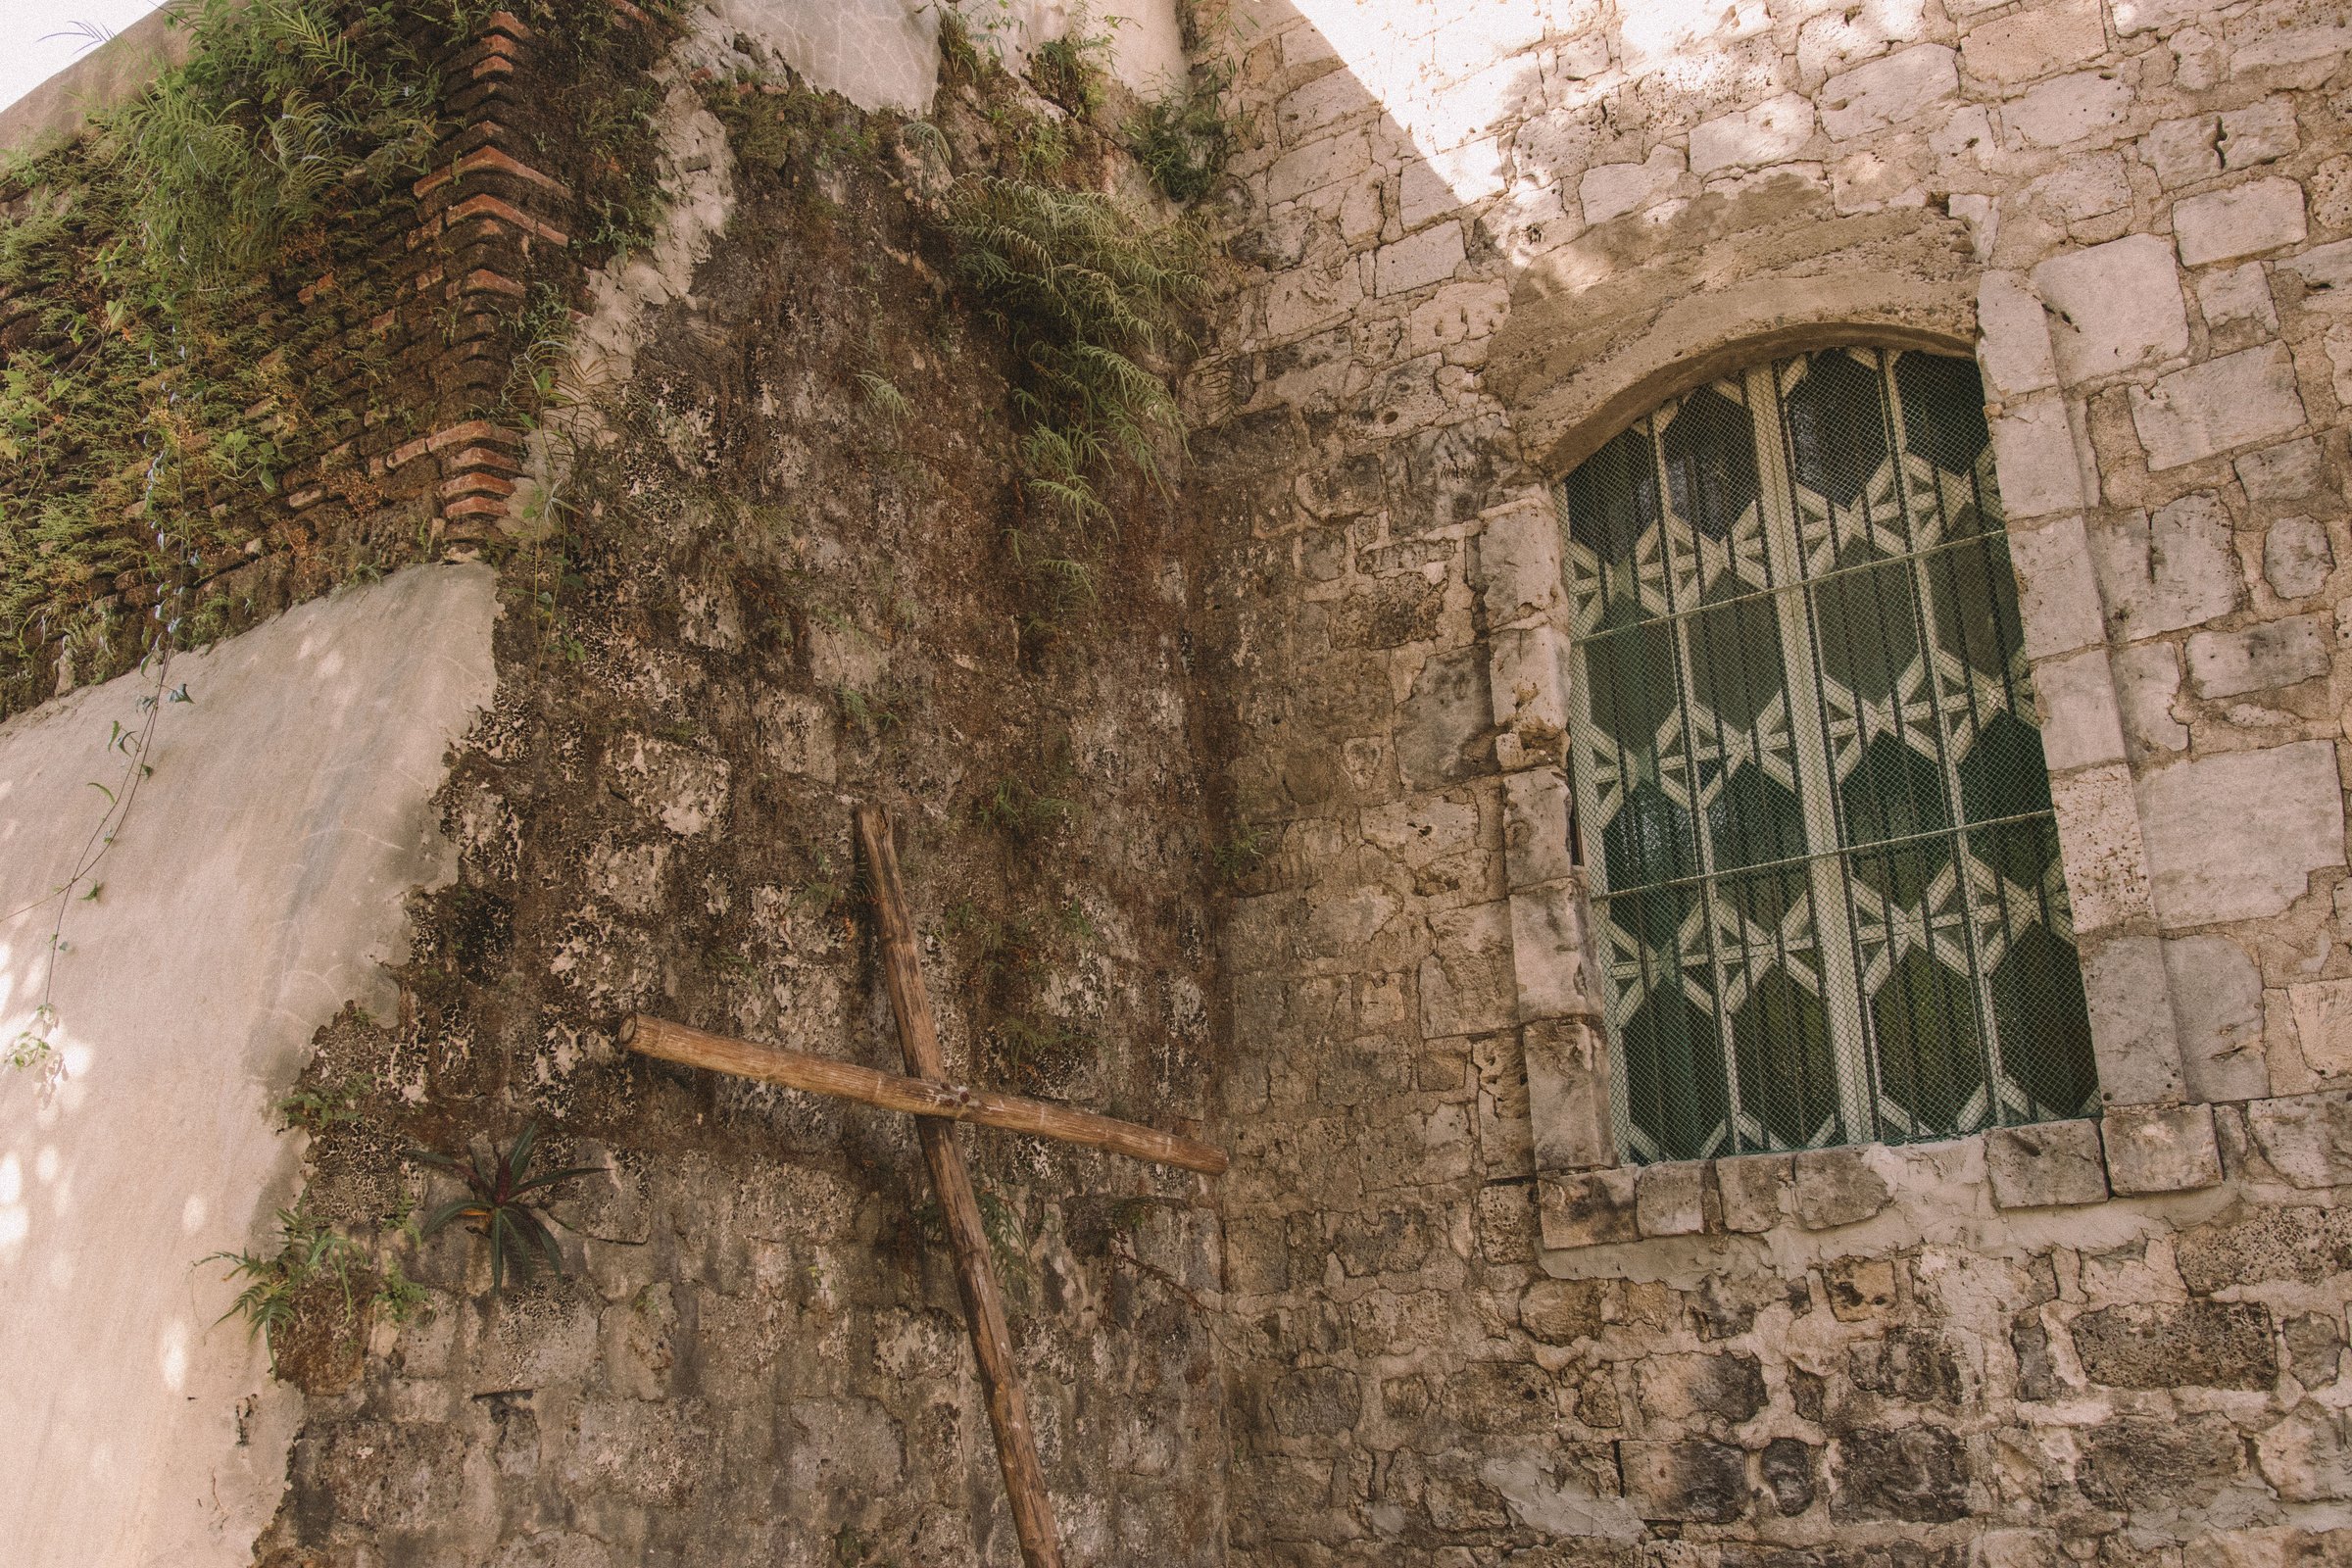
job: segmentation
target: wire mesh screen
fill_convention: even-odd
[[[1928,353],[1839,349],[1788,359],[1701,388],[1661,408],[1570,472],[1560,489],[1577,658],[1571,759],[1615,1060],[1615,1117],[1626,1157],[1639,1162],[1871,1141],[1913,1141],[2085,1113],[2097,1095],[2086,1012],[1976,367]]]

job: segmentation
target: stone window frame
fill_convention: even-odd
[[[2033,673],[2100,1083],[2100,1117],[1987,1129],[1955,1142],[1982,1140],[1994,1203],[2003,1208],[2054,1206],[2212,1187],[2223,1175],[2211,1105],[2188,1102],[2173,1007],[2147,1004],[2171,994],[2085,516],[2097,481],[2082,412],[2045,379],[2040,390],[1999,405],[1993,388],[2016,384],[2015,364],[2052,353],[2040,312],[2022,321],[1987,274],[1976,303],[1998,338],[1977,330],[1978,311],[1951,310],[1943,330],[1922,324],[1916,309],[1857,311],[1792,327],[1786,317],[1759,316],[1697,341],[1651,347],[1616,384],[1580,387],[1584,412],[1548,449],[1543,477],[1480,514],[1478,582],[1489,640],[1489,679],[1504,811],[1503,867],[1544,1246],[1558,1248],[1724,1229],[1757,1230],[1788,1217],[1814,1229],[1869,1217],[1847,1200],[1873,1144],[1636,1166],[1622,1163],[1610,1110],[1610,1050],[1591,950],[1588,882],[1570,845],[1572,795],[1564,759],[1572,663],[1554,489],[1561,473],[1661,404],[1726,372],[1798,352],[1858,345],[1920,349],[1975,359],[1984,379],[2026,653]]]

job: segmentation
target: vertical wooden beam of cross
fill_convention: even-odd
[[[887,816],[879,807],[859,806],[855,822],[871,882],[885,978],[908,1074],[905,1077],[805,1053],[712,1035],[641,1014],[623,1023],[619,1041],[641,1054],[914,1114],[924,1157],[943,1211],[1017,1534],[1027,1568],[1060,1568],[1059,1544],[980,1209],[953,1126],[961,1119],[1216,1175],[1228,1166],[1222,1151],[1187,1138],[1053,1103],[966,1088],[949,1081],[927,997]]]

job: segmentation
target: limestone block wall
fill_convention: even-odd
[[[2332,1200],[2352,1170],[2352,1059],[2337,1042],[2345,976],[2341,652],[2352,206],[2345,19],[2328,5],[1809,3],[1382,6],[1259,6],[1242,79],[1257,132],[1236,202],[1247,269],[1195,390],[1210,681],[1233,753],[1225,808],[1255,857],[1232,887],[1223,949],[1233,1041],[1227,1284],[1242,1333],[1233,1536],[1243,1561],[1838,1561],[1886,1550],[1919,1561],[2297,1561],[2344,1551],[2344,1268]],[[1560,763],[1569,705],[1551,481],[1660,400],[1758,359],[1854,341],[1976,354],[1983,370],[2084,962],[2106,1112],[2100,1119],[1926,1147],[1632,1169],[1618,1166]]]
[[[456,858],[430,805],[453,745],[489,700],[494,585],[486,566],[424,567],[296,610],[251,633],[172,662],[166,684],[134,672],[0,724],[0,1041],[38,1028],[55,1054],[23,1068],[0,1068],[0,1331],[17,1350],[0,1363],[0,1457],[24,1480],[0,1514],[0,1560],[32,1568],[152,1563],[244,1564],[277,1505],[300,1405],[238,1322],[215,1322],[236,1293],[210,1254],[275,1248],[274,1209],[294,1201],[303,1141],[283,1134],[278,1102],[296,1086],[315,1032],[352,1002],[389,1011],[389,964],[407,956],[409,893],[449,877]],[[68,898],[50,895],[87,857],[107,804],[89,780],[121,792],[125,762],[114,737],[142,726],[158,691],[183,694],[158,712],[147,776],[104,858]]]

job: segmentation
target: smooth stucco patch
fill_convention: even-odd
[[[294,1198],[300,1139],[276,1132],[272,1104],[294,1082],[313,1033],[350,999],[382,1010],[390,992],[381,964],[405,946],[404,896],[447,875],[454,859],[430,808],[450,748],[492,695],[493,573],[471,566],[419,568],[303,608],[171,667],[193,701],[164,708],[146,785],[100,873],[102,896],[70,906],[54,992],[67,1077],[45,1098],[35,1075],[0,1068],[0,1471],[17,1482],[0,1516],[0,1560],[16,1568],[245,1564],[282,1491],[296,1406],[236,1322],[214,1324],[235,1294],[205,1254],[263,1245],[274,1210]],[[118,781],[108,747],[113,723],[133,724],[150,683],[135,675],[72,694],[0,726],[0,915],[61,881],[104,805],[88,780]],[[55,904],[0,923],[0,1038],[14,1038],[33,1010]]]

